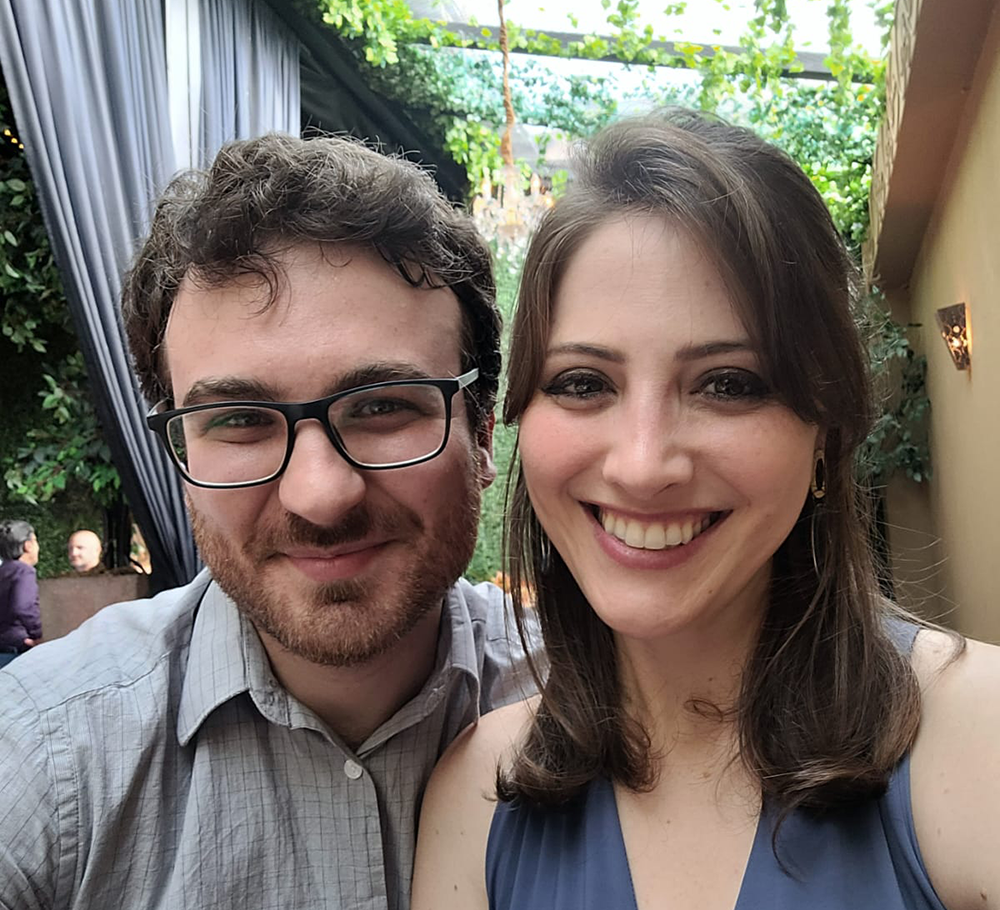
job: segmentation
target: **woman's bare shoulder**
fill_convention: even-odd
[[[918,841],[930,878],[945,905],[953,910],[968,906],[988,910],[1000,907],[1000,865],[996,864],[995,845],[1000,837],[1000,647],[968,639],[964,648],[946,633],[926,629],[917,636],[912,661],[922,689],[921,726],[911,754],[911,800]]]
[[[412,906],[416,910],[485,910],[488,905],[485,887],[485,852],[496,799],[497,767],[514,753],[533,716],[538,698],[497,709],[485,715],[459,735],[442,757],[431,776],[422,805],[414,876]]]
[[[459,776],[468,780],[488,774],[490,782],[495,780],[497,763],[512,754],[523,737],[534,715],[539,700],[537,696],[527,700],[508,705],[489,712],[461,733],[444,754],[436,766],[431,783]]]

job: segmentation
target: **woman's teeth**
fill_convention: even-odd
[[[600,509],[598,516],[605,531],[623,542],[630,547],[655,550],[679,546],[687,544],[714,523],[713,515],[707,515],[701,519],[693,519],[683,522],[640,522],[633,519],[628,519]]]

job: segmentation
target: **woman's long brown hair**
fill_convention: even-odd
[[[675,110],[613,124],[587,143],[571,187],[541,225],[527,252],[510,346],[510,377],[502,418],[516,424],[537,391],[553,314],[553,298],[567,263],[598,224],[634,214],[659,215],[697,240],[721,272],[777,396],[802,419],[825,431],[826,495],[820,502],[809,497],[794,528],[774,556],[769,600],[758,639],[744,669],[736,704],[718,708],[736,724],[741,760],[759,781],[763,797],[783,816],[798,807],[831,808],[882,794],[894,765],[912,744],[919,723],[920,693],[907,656],[891,639],[892,620],[903,613],[880,595],[870,552],[870,494],[857,479],[856,453],[872,422],[872,400],[866,356],[853,315],[858,289],[857,273],[822,200],[804,173],[789,157],[750,132],[691,112]],[[544,541],[519,465],[507,480],[506,553],[518,628],[525,637],[524,585],[531,586],[549,660],[537,712],[514,764],[498,773],[498,797],[552,806],[570,800],[600,775],[638,791],[654,785],[658,769],[647,732],[626,707],[613,634],[592,609],[556,550],[543,557]]]

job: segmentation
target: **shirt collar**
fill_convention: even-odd
[[[256,630],[226,594],[213,580],[206,590],[196,612],[178,713],[177,734],[181,745],[187,745],[205,719],[217,708],[239,694],[250,692],[259,707],[272,705],[277,684]]]
[[[378,728],[358,749],[358,754],[363,756],[397,734],[427,718],[456,687],[464,685],[467,690],[467,701],[476,714],[468,719],[469,724],[477,718],[480,695],[480,673],[472,617],[460,582],[449,589],[443,606],[434,668],[418,694]]]
[[[314,715],[285,693],[271,671],[270,664],[256,630],[231,599],[212,581],[207,588],[195,615],[178,714],[177,733],[180,744],[186,746],[209,715],[217,708],[242,693],[249,693],[259,711],[270,721],[287,726],[306,726],[322,730],[322,724]],[[374,732],[358,750],[359,754],[368,752],[398,733],[426,718],[455,687],[464,682],[468,689],[470,703],[478,708],[480,697],[479,663],[470,608],[461,585],[453,585],[448,591],[442,613],[434,668],[420,692]]]

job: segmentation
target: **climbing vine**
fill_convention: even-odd
[[[824,62],[831,77],[824,81],[789,78],[803,71],[786,0],[755,0],[754,10],[735,48],[679,41],[659,42],[652,26],[641,21],[638,0],[602,0],[607,25],[602,34],[586,34],[565,43],[507,19],[511,50],[515,52],[511,76],[514,107],[520,122],[545,125],[550,131],[569,137],[585,136],[614,117],[623,93],[613,77],[565,76],[564,68],[548,67],[546,58],[618,61],[645,75],[640,92],[646,103],[684,103],[748,124],[799,162],[824,198],[846,242],[858,253],[869,229],[868,204],[875,139],[884,107],[883,60],[870,55],[854,41],[851,23],[852,0],[826,0],[829,52]],[[354,51],[375,89],[403,103],[445,153],[466,169],[471,192],[486,173],[496,180],[502,108],[496,30],[483,27],[472,35],[451,33],[443,22],[414,18],[404,0],[309,0]],[[878,486],[898,471],[919,482],[930,474],[924,419],[929,404],[924,386],[925,362],[911,348],[907,328],[891,320],[874,288],[857,316],[867,337],[874,376],[886,393],[880,417],[862,453],[864,473]],[[471,571],[482,576],[493,565],[500,505],[486,494],[483,534]],[[892,0],[868,0],[882,33],[882,58],[886,49],[893,8]],[[664,11],[682,24],[687,3],[671,3]],[[688,72],[687,80],[656,78],[665,67]],[[502,438],[500,447],[504,453],[513,441]],[[514,296],[508,287],[503,300],[510,305]],[[567,24],[577,29],[577,20],[570,14]]]

